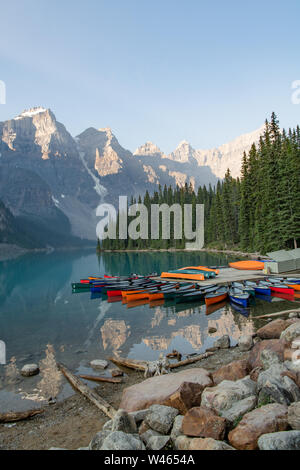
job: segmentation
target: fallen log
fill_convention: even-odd
[[[135,370],[141,371],[145,371],[146,369],[147,362],[145,361],[138,361],[120,357],[118,358],[111,357],[107,359],[115,364],[115,365]]]
[[[14,412],[0,413],[0,422],[3,423],[17,422],[18,421],[25,420],[32,417],[40,414],[44,412],[46,410],[42,409],[34,409],[36,410],[31,410],[23,412]]]
[[[111,383],[116,384],[122,383],[122,379],[105,377],[101,377],[86,375],[80,375],[79,377],[90,381],[99,382],[103,383],[103,382],[107,383]]]
[[[196,356],[192,358],[187,359],[173,364],[170,364],[170,369],[172,369],[180,367],[194,363],[200,360],[204,359],[213,355],[215,353],[211,352],[206,352],[206,353]]]
[[[58,368],[63,374],[76,391],[78,391],[84,396],[90,400],[93,404],[110,418],[112,419],[115,415],[116,411],[111,405],[98,395],[95,391],[91,389],[86,385],[76,376],[63,365],[58,363],[57,366]]]
[[[253,319],[260,319],[270,317],[274,317],[283,315],[291,313],[300,313],[300,309],[290,309],[292,310],[287,310],[274,313],[267,314],[258,316],[252,316]]]

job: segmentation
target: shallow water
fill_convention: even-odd
[[[248,317],[227,303],[220,304],[208,311],[203,303],[176,304],[159,302],[129,308],[120,302],[110,303],[100,297],[92,298],[89,292],[72,294],[70,283],[94,274],[125,275],[132,272],[147,274],[154,271],[158,272],[186,265],[224,265],[236,258],[206,253],[161,252],[157,253],[104,253],[98,258],[94,252],[56,252],[49,254],[31,254],[18,259],[0,263],[0,339],[6,342],[8,363],[15,356],[18,370],[26,363],[38,363],[44,358],[47,344],[53,345],[56,359],[64,363],[76,373],[93,373],[88,366],[91,359],[106,358],[114,354],[132,358],[154,360],[161,354],[177,349],[184,355],[203,351],[222,335],[229,334],[234,345],[242,333],[252,333],[261,323],[254,319],[256,315],[293,308],[293,302],[275,297],[265,300],[256,299]],[[32,394],[35,387],[39,388],[41,376],[25,379],[18,377],[12,367],[0,366],[0,395],[1,407],[5,409],[16,409],[31,406],[36,402],[21,398],[23,392]],[[65,386],[60,398],[72,393],[70,387]],[[209,327],[218,328],[216,333],[208,334]],[[37,389],[33,394],[40,395]]]

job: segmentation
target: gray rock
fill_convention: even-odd
[[[298,337],[300,336],[300,321],[297,321],[291,325],[281,333],[280,339],[286,340],[285,341],[286,343],[290,343]]]
[[[169,444],[171,439],[170,436],[151,436],[148,442],[148,449],[151,450],[162,450]]]
[[[265,349],[261,351],[260,359],[264,370],[265,370],[269,369],[271,366],[276,365],[281,363],[279,356],[273,351],[269,349]]]
[[[158,432],[151,429],[148,429],[148,430],[141,434],[140,437],[140,438],[146,446],[146,448],[149,448],[149,442],[152,437],[163,437],[163,435],[159,433]]]
[[[89,450],[100,450],[103,443],[105,439],[106,438],[110,435],[112,431],[107,429],[108,430],[103,430],[99,432],[94,436],[89,445]]]
[[[300,403],[299,401],[290,405],[288,409],[288,422],[290,426],[293,430],[299,430],[300,432]]]
[[[118,369],[112,369],[111,372],[112,377],[121,377],[125,374],[124,373],[122,370]]]
[[[253,346],[253,339],[251,335],[242,335],[239,339],[239,340],[238,344],[241,351],[249,351]]]
[[[219,413],[224,411],[229,410],[238,402],[248,397],[252,396],[256,394],[256,382],[252,381],[248,376],[244,378],[236,381],[229,381],[225,380],[216,386],[214,387],[208,387],[203,391],[201,401],[201,405],[211,409],[215,409]]]
[[[113,418],[112,423],[112,431],[121,431],[125,433],[133,434],[137,433],[137,427],[136,422],[133,416],[130,416],[125,410],[119,409]]]
[[[116,431],[110,433],[104,440],[101,446],[100,450],[146,450],[144,445],[137,435],[127,434],[121,431]]]
[[[182,431],[182,424],[184,416],[182,415],[178,415],[177,417],[176,415],[171,433],[171,439],[174,444],[177,438],[178,437],[183,434]]]
[[[260,450],[300,450],[300,431],[292,430],[293,431],[274,432],[276,433],[265,434],[259,437],[258,442],[258,446]]]
[[[39,368],[37,364],[25,364],[21,370],[21,375],[25,377],[28,377],[33,376],[39,374]]]
[[[133,417],[135,420],[136,424],[138,424],[142,422],[146,417],[149,411],[149,409],[143,409],[145,410],[140,410],[132,412],[129,413],[129,415]]]
[[[254,394],[234,404],[229,410],[221,411],[221,416],[225,418],[231,423],[242,417],[247,413],[251,411],[256,407],[257,402],[257,398]]]
[[[294,349],[300,349],[300,337],[298,337],[292,341],[291,348]]]
[[[260,373],[258,377],[257,384],[259,395],[258,403],[261,404],[266,403],[266,401],[284,404],[285,405],[289,405],[294,402],[300,400],[300,390],[293,380],[286,376],[282,376],[281,373],[287,370],[285,364],[274,364],[266,370]]]
[[[152,429],[162,434],[168,434],[173,424],[175,418],[180,412],[176,409],[171,407],[160,405],[153,405],[149,408],[149,412],[146,417],[144,421],[146,425],[147,425]]]
[[[89,447],[81,447],[76,450],[80,451],[85,451],[90,450]]]
[[[213,347],[216,347],[222,349],[226,349],[230,348],[230,337],[227,335],[225,335],[223,336],[214,342]]]
[[[95,368],[96,369],[104,369],[108,367],[108,362],[104,360],[99,360],[97,359],[90,362],[91,367]]]

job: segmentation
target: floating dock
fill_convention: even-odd
[[[224,285],[229,283],[242,281],[249,280],[261,280],[268,276],[261,271],[253,270],[254,271],[248,270],[243,271],[232,268],[224,268],[220,269],[220,273],[215,278],[207,279],[203,281],[196,281],[199,285],[204,286],[213,284]],[[162,278],[158,277],[154,280],[165,281],[169,281],[187,282],[196,283],[193,280],[169,278]],[[287,273],[278,275],[278,277],[296,277],[300,277],[299,271],[296,273]]]

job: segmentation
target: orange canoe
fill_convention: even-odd
[[[149,293],[147,292],[143,292],[139,291],[136,293],[127,294],[125,297],[126,301],[128,302],[145,299],[148,299]]]
[[[164,299],[164,295],[163,292],[158,292],[160,293],[150,293],[148,294],[148,298],[150,301]]]
[[[237,262],[229,263],[229,266],[235,269],[242,270],[263,270],[264,268],[264,263],[259,261],[247,260],[245,261],[241,261]]]
[[[172,273],[165,272],[161,273],[161,278],[173,278],[191,280],[195,280],[202,281],[205,279],[203,274],[187,274],[181,273],[183,274],[177,273]]]
[[[300,284],[285,284],[297,291],[300,291]]]
[[[207,306],[213,304],[221,302],[227,298],[228,294],[226,293],[218,296],[209,298],[205,298],[205,303]]]

